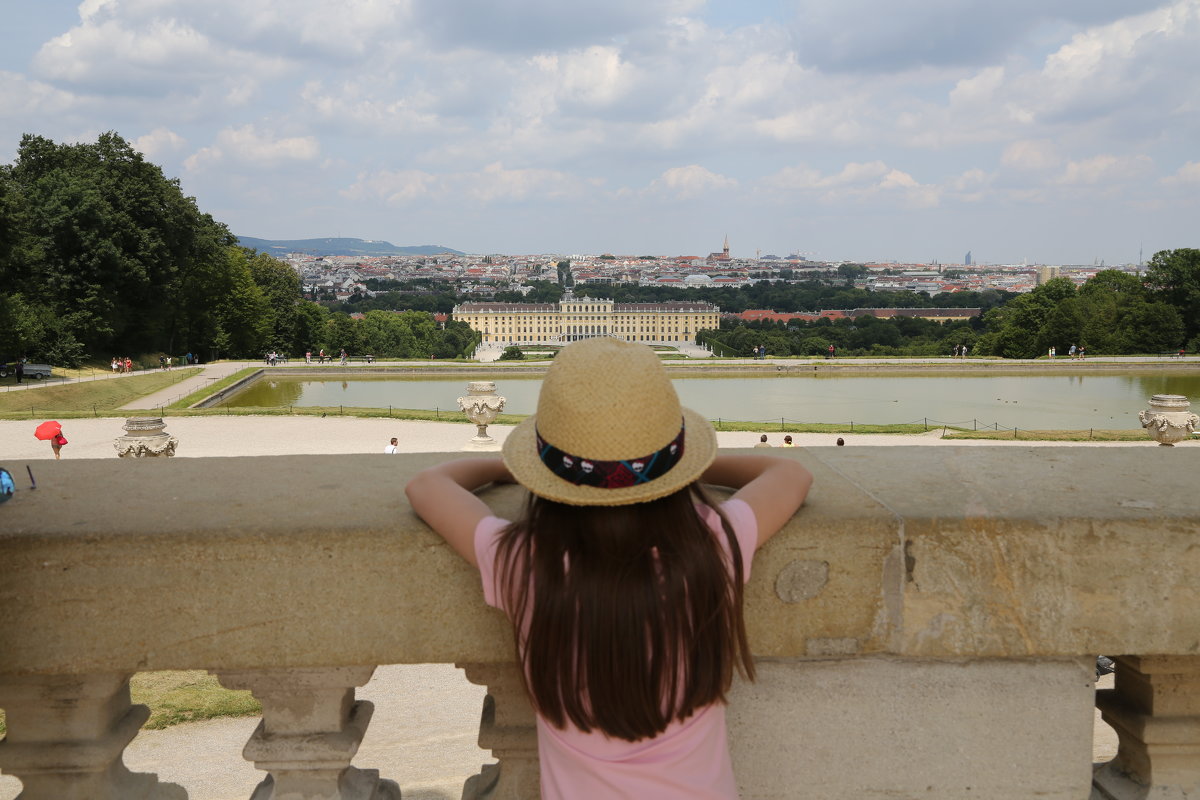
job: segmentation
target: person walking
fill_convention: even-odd
[[[481,575],[484,599],[508,615],[524,669],[521,673],[536,716],[542,799],[732,800],[738,795],[727,743],[725,704],[735,670],[753,678],[754,666],[741,613],[745,583],[756,550],[786,524],[805,499],[813,477],[798,461],[762,455],[718,455],[714,428],[700,413],[682,407],[664,367],[649,347],[614,339],[592,338],[563,347],[546,373],[536,412],[510,432],[499,459],[473,458],[446,462],[417,473],[405,490],[414,511]],[[516,481],[532,494],[517,521],[500,520],[474,491],[493,483]],[[734,488],[736,493],[722,504],[711,499],[702,482]]]
[[[16,383],[19,384],[23,383],[25,357],[17,358],[15,365],[15,373]]]
[[[50,440],[50,444],[56,460],[60,460],[61,454],[61,449],[64,445],[68,444],[68,440],[65,438],[60,429]]]

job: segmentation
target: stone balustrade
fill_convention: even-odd
[[[735,686],[730,708],[731,747],[743,799],[764,798],[1200,798],[1200,448],[829,448],[773,452],[805,461],[817,478],[808,506],[756,559],[745,610],[760,677]],[[395,799],[406,779],[389,764],[350,766],[373,710],[354,696],[378,664],[455,663],[487,691],[479,741],[499,759],[464,786],[464,798],[528,799],[537,795],[536,741],[503,617],[483,605],[476,575],[410,512],[401,488],[414,471],[447,456],[357,456],[40,462],[37,490],[23,489],[0,509],[0,705],[7,713],[8,737],[0,745],[0,770],[22,779],[26,800],[187,797],[183,789],[125,769],[121,753],[146,719],[146,708],[129,704],[128,678],[134,671],[203,668],[231,687],[250,689],[263,703],[263,719],[243,751],[265,774],[254,800]],[[1117,760],[1092,773],[1093,659],[1101,653],[1119,658],[1117,684],[1097,701],[1121,741]],[[506,485],[485,494],[500,514],[515,514],[522,490]]]

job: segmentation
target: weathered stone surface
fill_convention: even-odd
[[[401,491],[407,476],[444,455],[245,458],[54,462],[43,465],[38,490],[22,493],[0,510],[0,672],[85,672],[180,668],[225,669],[437,662],[483,663],[508,660],[512,647],[503,617],[484,606],[475,574],[411,513]],[[808,505],[757,557],[747,592],[747,618],[754,652],[767,657],[803,657],[832,640],[857,642],[857,652],[936,657],[1074,656],[1089,653],[1200,654],[1200,563],[1200,504],[1190,476],[1200,473],[1200,449],[898,448],[795,450],[817,477]],[[776,581],[796,561],[825,562],[829,576],[820,591],[791,603],[779,599]],[[510,485],[485,494],[500,514],[516,514],[523,492]]]

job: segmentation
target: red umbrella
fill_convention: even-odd
[[[36,428],[34,433],[35,437],[41,440],[49,440],[61,433],[62,427],[61,423],[54,421],[47,421],[42,423]]]

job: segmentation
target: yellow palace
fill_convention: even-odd
[[[676,301],[657,303],[616,303],[610,300],[571,296],[568,292],[557,304],[467,302],[453,307],[453,318],[464,322],[482,334],[484,344],[562,344],[587,338],[606,336],[651,344],[692,343],[700,329],[716,329],[719,325],[719,307],[708,303]]]

